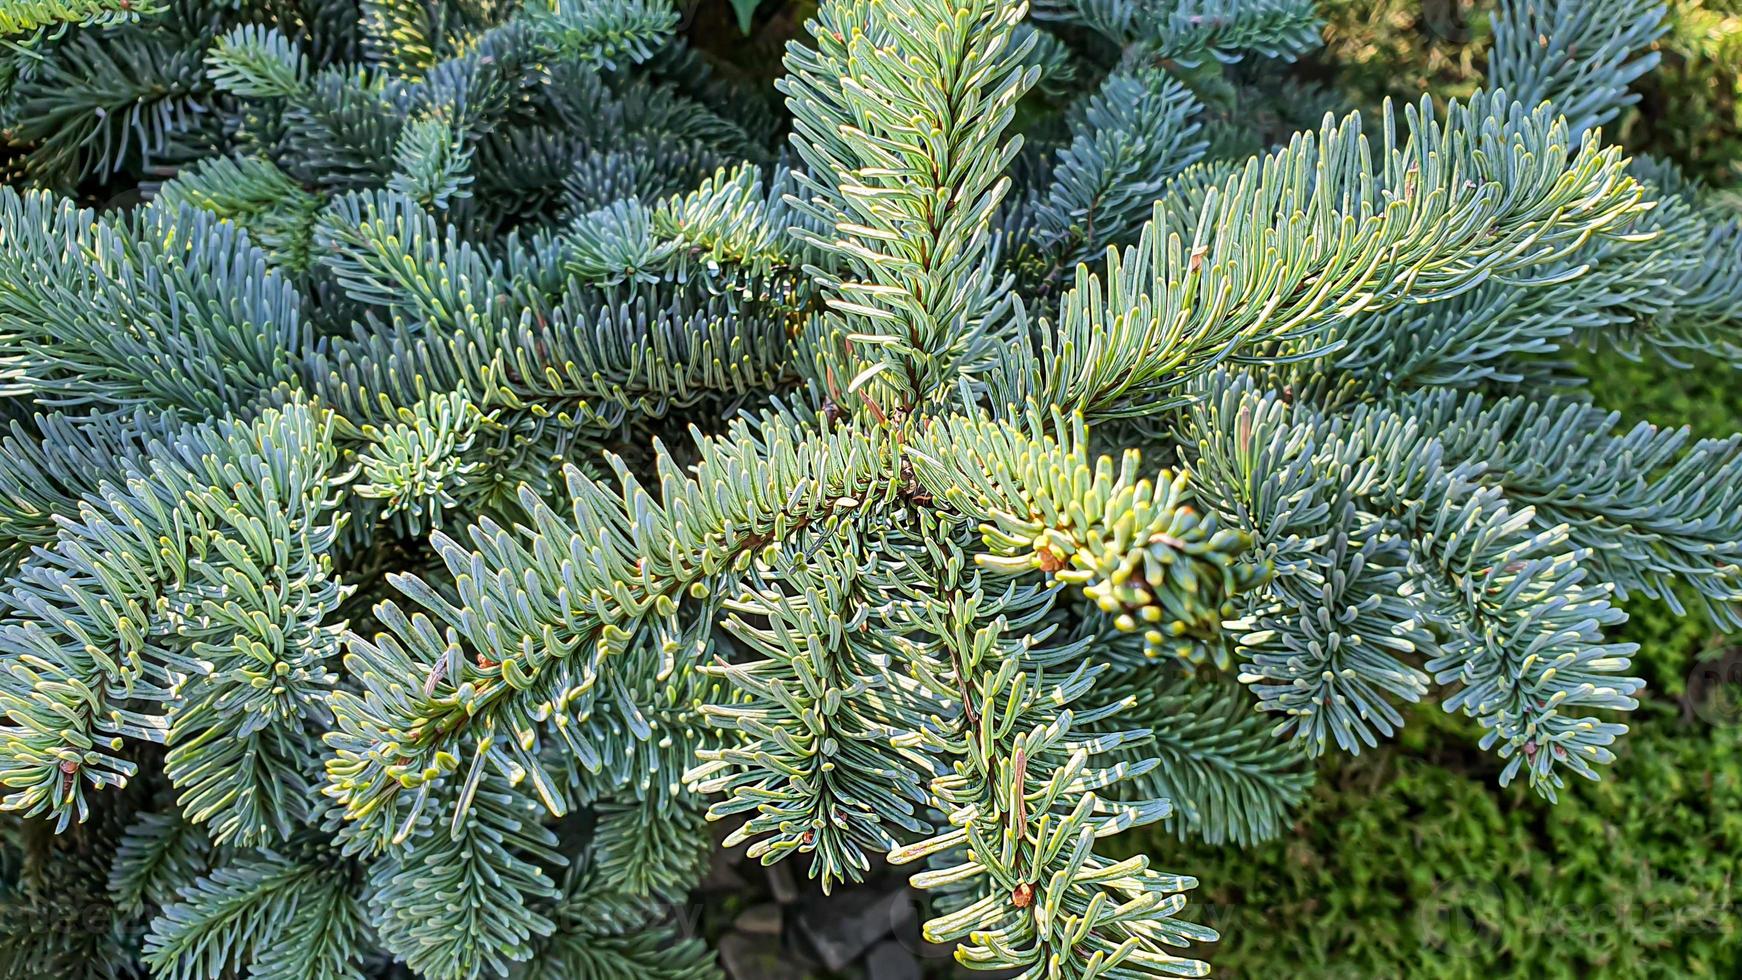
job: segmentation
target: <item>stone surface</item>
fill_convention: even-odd
[[[799,928],[827,968],[833,971],[843,970],[876,943],[902,930],[913,916],[913,908],[904,889],[880,892],[861,888],[846,890],[807,904],[799,915]]]
[[[701,892],[718,893],[724,892],[741,893],[747,888],[748,883],[736,869],[729,852],[716,847],[711,854],[708,871],[697,887]]]
[[[782,905],[792,904],[799,898],[799,891],[791,869],[786,862],[778,862],[765,868],[769,889],[775,900]]]
[[[747,908],[734,920],[733,927],[737,931],[753,935],[776,936],[781,934],[783,917],[781,907],[771,903],[762,903]]]
[[[921,980],[921,967],[914,954],[900,942],[885,940],[872,947],[866,958],[867,980]]]
[[[784,949],[774,937],[749,935],[730,931],[719,939],[717,949],[721,964],[730,980],[807,980],[807,971]]]

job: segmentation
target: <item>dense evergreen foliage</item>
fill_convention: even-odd
[[[706,977],[716,954],[671,913],[705,872],[718,835],[827,889],[850,887],[886,859],[929,895],[925,935],[965,967],[1061,978],[1203,975],[1220,929],[1231,968],[1257,970],[1265,949],[1326,971],[1407,969],[1404,944],[1481,969],[1500,935],[1508,968],[1533,963],[1528,901],[1484,890],[1494,867],[1452,844],[1423,854],[1419,814],[1517,834],[1501,807],[1531,808],[1568,866],[1603,859],[1593,826],[1627,790],[1610,765],[1627,752],[1654,805],[1618,822],[1632,840],[1727,841],[1729,826],[1687,804],[1692,767],[1734,747],[1676,740],[1662,651],[1637,652],[1626,609],[1715,629],[1742,628],[1742,436],[1651,425],[1582,383],[1625,362],[1742,364],[1742,220],[1729,197],[1607,131],[1686,154],[1633,122],[1672,19],[1645,0],[1516,0],[1494,10],[1461,98],[1341,108],[1337,24],[1303,0],[825,0],[786,47],[772,88],[692,15],[773,32],[770,10],[682,11],[660,0],[93,0],[0,0],[0,113],[10,186],[0,192],[0,732],[8,919],[0,962],[17,975]],[[1254,888],[1217,865],[1296,860],[1331,838],[1339,852],[1417,861],[1422,877],[1336,892],[1302,945],[1254,910],[1313,900],[1325,883],[1279,871]],[[1452,911],[1378,946],[1334,942],[1336,923],[1423,887]],[[1642,965],[1660,933],[1633,931],[1590,966]],[[1387,770],[1409,754],[1463,752],[1460,769]],[[1692,872],[1667,885],[1682,909],[1719,891]],[[1736,795],[1732,768],[1712,761],[1711,801]]]

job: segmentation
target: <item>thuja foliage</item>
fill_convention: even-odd
[[[1658,6],[1634,1],[1508,4],[1497,17],[1487,88],[1463,102],[1333,116],[1252,156],[1237,113],[1318,37],[1315,11],[1291,1],[826,0],[786,54],[777,99],[740,85],[677,35],[678,12],[656,0],[5,5],[4,117],[16,187],[0,194],[0,388],[11,430],[1,464],[0,804],[18,816],[11,892],[37,919],[82,925],[6,934],[4,953],[25,972],[146,970],[157,977],[363,975],[396,961],[422,976],[710,976],[718,967],[672,912],[705,867],[716,821],[762,862],[789,861],[825,889],[858,881],[878,858],[909,867],[932,905],[925,932],[969,967],[1073,978],[1204,974],[1183,948],[1216,935],[1186,909],[1196,878],[1119,855],[1115,835],[1145,824],[1216,844],[1274,837],[1307,791],[1316,754],[1376,746],[1425,700],[1471,720],[1500,775],[1550,799],[1603,770],[1641,684],[1611,629],[1634,594],[1742,624],[1742,441],[1633,426],[1582,397],[1569,353],[1742,359],[1742,229],[1694,183],[1603,141],[1662,24]]]

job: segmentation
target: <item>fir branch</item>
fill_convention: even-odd
[[[597,804],[593,848],[596,868],[602,881],[611,881],[611,888],[634,899],[648,899],[674,904],[683,902],[707,869],[709,852],[715,843],[700,808],[683,803],[671,805],[653,801]]]
[[[187,430],[171,442],[152,444],[150,461],[120,484],[104,483],[58,531],[53,547],[39,552],[0,593],[0,645],[10,669],[0,677],[0,700],[10,720],[0,733],[0,781],[12,791],[0,803],[5,809],[55,815],[62,826],[88,814],[87,790],[124,785],[136,766],[121,751],[133,738],[170,744],[165,767],[191,820],[212,823],[215,841],[286,838],[307,815],[308,786],[298,784],[312,763],[313,745],[304,725],[320,712],[330,678],[324,662],[337,637],[323,621],[338,601],[339,589],[330,577],[329,471],[335,460],[329,427],[303,405],[264,413],[252,426],[231,422]]]
[[[1742,627],[1742,461],[1742,439],[1691,441],[1687,429],[1662,429],[1645,422],[1617,432],[1619,416],[1585,404],[1554,398],[1531,401],[1516,397],[1487,401],[1477,396],[1460,399],[1442,393],[1413,401],[1412,409],[1444,427],[1440,438],[1450,455],[1482,465],[1481,480],[1501,488],[1509,500],[1531,507],[1538,527],[1562,527],[1624,601],[1631,590],[1664,600],[1679,613],[1678,586],[1688,586],[1702,609],[1724,628]]]
[[[1050,628],[1037,628],[1056,590],[989,592],[984,581],[968,577],[945,523],[923,537],[929,544],[907,560],[898,646],[933,699],[960,705],[950,726],[924,726],[903,740],[949,768],[929,788],[951,829],[891,852],[898,863],[933,855],[934,868],[912,879],[917,887],[941,889],[940,915],[925,926],[933,941],[964,941],[957,958],[985,969],[1032,967],[1041,962],[1062,976],[1094,976],[1109,968],[1169,975],[1202,975],[1207,966],[1165,950],[1213,937],[1213,932],[1173,919],[1194,879],[1151,872],[1144,857],[1117,863],[1097,856],[1093,840],[1168,816],[1166,800],[1118,801],[1113,788],[1154,768],[1155,758],[1098,758],[1142,741],[1149,733],[1124,727],[1103,731],[1098,724],[1132,710],[1133,698],[1089,697],[1104,666],[1083,662],[1086,637],[1047,642]],[[1264,571],[1231,560],[1245,545],[1241,534],[1218,534],[1180,502],[1183,485],[1164,472],[1156,483],[1137,478],[1135,453],[1115,473],[1111,459],[1090,460],[1084,426],[1029,418],[1024,425],[969,418],[941,420],[921,430],[908,451],[917,479],[979,531],[986,550],[974,562],[995,577],[1043,572],[1057,581],[1079,584],[1124,632],[1152,623],[1145,642],[1187,654],[1196,648],[1190,633],[1213,642],[1224,595],[1251,585]]]
[[[171,905],[178,887],[185,881],[196,878],[207,871],[211,855],[211,844],[203,831],[174,812],[162,813],[145,812],[138,815],[128,826],[115,852],[108,879],[108,886],[118,909],[127,914],[138,915],[149,907],[162,908]]]
[[[978,371],[999,347],[996,322],[1007,299],[991,265],[986,227],[1009,187],[1002,173],[1020,147],[1020,139],[1002,139],[1018,100],[1038,75],[1022,68],[1023,51],[1010,46],[1022,8],[985,0],[899,0],[870,4],[829,0],[810,25],[817,47],[791,46],[786,57],[787,76],[778,84],[794,114],[793,147],[808,166],[800,182],[814,195],[799,206],[830,230],[820,235],[797,229],[800,240],[837,257],[844,269],[839,275],[817,270],[832,313],[813,322],[806,338],[817,352],[801,363],[821,377],[837,371],[848,395],[863,389],[878,411],[907,414],[936,391]]]
[[[537,938],[550,934],[555,925],[531,904],[559,893],[541,865],[561,866],[563,859],[554,849],[556,837],[540,824],[524,798],[498,787],[493,779],[472,790],[467,809],[452,821],[425,819],[406,835],[406,845],[374,864],[370,872],[369,906],[383,945],[414,970],[432,980],[462,980],[488,973],[506,976],[510,964],[530,959]]]
[[[350,883],[342,870],[314,854],[291,856],[270,851],[258,851],[238,856],[184,888],[179,902],[165,908],[153,921],[144,945],[144,960],[159,980],[192,980],[228,976],[246,965],[265,968],[249,971],[251,976],[361,977],[355,941],[344,941],[357,930],[355,902],[349,898]]]
[[[472,153],[462,133],[457,133],[451,121],[439,112],[411,120],[400,132],[394,151],[395,173],[388,186],[426,208],[445,210],[458,199],[470,196],[469,186],[473,180],[470,170]]]
[[[34,33],[48,27],[73,24],[83,27],[97,27],[123,24],[162,13],[164,9],[148,0],[9,0],[0,9],[0,36],[12,37]]]
[[[119,482],[141,469],[151,443],[181,428],[175,413],[153,413],[140,409],[127,416],[98,415],[86,418],[58,413],[36,416],[29,430],[15,420],[0,447],[0,566],[10,575],[35,547],[51,544],[58,534],[60,518],[76,517],[79,502],[97,494],[104,481]]]
[[[849,517],[840,527],[823,527],[814,546],[784,550],[765,570],[753,569],[741,593],[726,600],[724,629],[755,655],[755,659],[705,668],[738,691],[737,703],[705,706],[706,717],[716,728],[739,735],[721,748],[700,753],[701,765],[689,775],[699,793],[726,795],[708,811],[711,820],[746,812],[750,816],[725,841],[726,847],[752,840],[748,856],[769,864],[793,855],[811,854],[809,873],[827,891],[838,881],[858,881],[870,867],[869,853],[894,849],[899,835],[925,832],[930,826],[916,816],[928,802],[921,788],[924,773],[890,747],[891,740],[911,729],[925,704],[888,674],[887,652],[870,632],[871,610],[856,565],[863,561]]]
[[[271,265],[293,273],[306,272],[312,261],[314,222],[326,201],[303,188],[269,160],[257,157],[213,157],[185,169],[159,188],[154,200],[171,212],[185,205],[203,209],[242,228],[252,242],[265,252]]]
[[[275,98],[293,95],[303,90],[308,70],[306,56],[278,30],[257,25],[243,25],[219,37],[207,54],[208,76],[218,90],[246,98]]]
[[[666,43],[677,24],[680,14],[665,0],[535,0],[525,15],[539,43],[555,53],[605,66],[639,63],[648,59]]]
[[[456,18],[448,6],[415,0],[360,0],[358,24],[363,48],[375,63],[384,67],[398,77],[413,80],[420,78],[435,65],[446,48],[446,32]]]
[[[1024,669],[1023,643],[1010,636],[994,602],[985,621],[967,596],[980,591],[972,580],[941,580],[931,602],[914,597],[913,615],[925,616],[907,628],[948,655],[949,675],[922,676],[937,697],[948,698],[959,684],[961,709],[953,726],[917,731],[916,747],[949,767],[931,783],[931,794],[948,819],[948,830],[890,853],[895,864],[931,857],[932,868],[913,877],[913,886],[936,891],[937,914],[923,929],[932,942],[959,942],[958,962],[983,969],[1033,969],[1041,964],[1060,977],[1090,977],[1121,966],[1138,974],[1202,976],[1208,965],[1165,950],[1215,938],[1214,931],[1173,918],[1196,879],[1153,872],[1144,856],[1116,862],[1096,853],[1096,839],[1163,818],[1170,811],[1166,801],[1118,802],[1097,793],[1148,768],[1117,761],[1096,769],[1100,756],[1141,737],[1140,731],[1097,735],[1076,730],[1129,707],[1129,703],[1075,704],[1090,694],[1099,671],[1083,665],[1055,680]],[[913,663],[927,662],[925,649],[908,648]]]
[[[701,940],[693,937],[681,937],[668,930],[649,929],[638,933],[610,936],[600,936],[559,930],[530,962],[524,975],[535,980],[637,980],[644,977],[658,977],[664,980],[718,980],[722,975],[714,954]]]
[[[394,837],[396,800],[403,789],[417,790],[409,812],[421,810],[433,787],[458,767],[461,735],[472,745],[469,784],[492,758],[528,774],[547,807],[560,814],[568,808],[533,750],[544,733],[584,759],[601,754],[567,720],[586,713],[608,692],[617,661],[635,657],[638,644],[663,636],[647,669],[666,674],[701,647],[692,631],[708,621],[684,616],[679,599],[711,597],[768,545],[833,512],[843,499],[864,500],[883,486],[885,448],[877,435],[860,429],[853,438],[820,438],[787,419],[770,416],[754,427],[740,421],[726,437],[698,441],[699,461],[687,478],[662,453],[658,499],[617,461],[616,492],[571,469],[566,476],[573,509],[567,520],[529,493],[523,494],[531,534],[516,534],[487,520],[469,531],[474,551],[439,533],[433,539],[457,586],[457,606],[416,577],[400,576],[394,582],[427,613],[410,618],[389,603],[376,611],[390,631],[371,643],[353,636],[346,665],[365,693],[334,692],[328,793],[357,821],[350,832],[383,840]],[[412,690],[404,679],[429,675],[441,665],[435,685]],[[514,568],[512,575],[491,575],[490,567]]]
[[[1389,698],[1414,703],[1428,694],[1427,676],[1405,658],[1431,647],[1432,637],[1416,624],[1418,613],[1404,595],[1408,558],[1406,544],[1371,514],[1360,511],[1345,490],[1354,473],[1324,459],[1329,423],[1238,376],[1211,377],[1205,396],[1192,407],[1184,435],[1195,444],[1189,457],[1201,499],[1223,520],[1249,534],[1258,547],[1247,559],[1271,565],[1276,575],[1229,627],[1238,637],[1243,664],[1239,677],[1258,696],[1260,709],[1285,715],[1275,731],[1290,735],[1316,756],[1331,743],[1353,753],[1393,734],[1404,722]]]
[[[1400,302],[1448,298],[1488,278],[1527,275],[1637,212],[1640,190],[1622,171],[1619,154],[1588,137],[1574,150],[1564,125],[1544,109],[1527,114],[1498,93],[1450,109],[1443,123],[1435,123],[1429,105],[1407,111],[1409,139],[1400,146],[1388,107],[1376,170],[1356,116],[1294,139],[1286,149],[1248,166],[1208,195],[1194,230],[1151,221],[1136,248],[1109,255],[1105,281],[1082,270],[1062,305],[1028,385],[1043,404],[1073,407],[1094,415],[1140,415],[1177,402],[1178,385],[1232,357],[1261,355],[1266,342],[1306,335],[1338,319],[1377,312]]]
[[[1115,72],[1074,115],[1070,145],[1060,149],[1047,192],[1032,202],[1035,244],[1049,259],[1044,284],[1078,264],[1099,257],[1110,244],[1123,244],[1151,213],[1166,181],[1202,156],[1208,144],[1193,138],[1202,126],[1192,118],[1202,107],[1184,85],[1156,69]]]
[[[1310,0],[1050,0],[1036,5],[1036,18],[1085,25],[1120,45],[1141,45],[1160,57],[1194,66],[1210,60],[1226,63],[1240,60],[1244,51],[1255,51],[1265,57],[1291,59],[1318,45],[1321,22]]]
[[[1658,64],[1659,52],[1643,51],[1669,29],[1665,5],[1657,0],[1511,0],[1501,3],[1493,24],[1494,37],[1488,60],[1489,82],[1530,107],[1549,100],[1567,119],[1569,129],[1575,136],[1613,121],[1624,108],[1638,102],[1639,95],[1627,92],[1631,84]]]
[[[1129,792],[1140,798],[1168,800],[1175,808],[1166,821],[1182,839],[1193,837],[1208,843],[1247,846],[1279,836],[1288,825],[1290,812],[1301,802],[1313,777],[1296,748],[1271,730],[1252,709],[1251,698],[1232,682],[1205,682],[1177,672],[1158,682],[1147,669],[1132,673],[1128,679],[1133,706],[1117,717],[1118,724],[1148,727],[1151,739],[1122,753],[1131,761],[1156,758],[1161,763],[1132,778]]]
[[[1295,57],[1317,41],[1304,0],[1045,0],[1034,27],[1017,0],[826,0],[785,61],[794,158],[775,155],[788,121],[711,54],[682,40],[666,0],[537,0],[529,4],[307,0],[110,23],[111,10],[25,0],[0,11],[0,31],[37,31],[0,64],[0,111],[20,176],[99,199],[135,184],[148,202],[98,214],[45,194],[0,193],[0,563],[0,808],[51,819],[12,827],[54,843],[14,890],[57,934],[5,936],[6,961],[34,971],[128,970],[123,933],[154,908],[143,966],[161,977],[340,977],[400,968],[431,976],[717,977],[710,952],[670,913],[705,868],[709,818],[743,817],[733,838],[768,863],[798,855],[825,888],[863,876],[881,851],[932,898],[925,932],[969,967],[1068,980],[1203,974],[1185,949],[1216,936],[1181,916],[1195,882],[1105,839],[1148,824],[1211,841],[1253,842],[1283,829],[1317,752],[1377,745],[1436,684],[1516,777],[1552,800],[1569,772],[1596,778],[1637,695],[1613,599],[1643,592],[1742,627],[1742,442],[1694,440],[1536,389],[1573,381],[1565,345],[1742,359],[1738,219],[1671,167],[1602,146],[1596,125],[1618,118],[1663,18],[1635,0],[1503,5],[1491,70],[1509,94],[1385,117],[1371,146],[1353,116],[1244,163],[1199,128],[1200,104],[1278,77],[1246,56]],[[137,794],[96,792],[158,776],[171,801],[135,817]],[[113,929],[60,929],[79,900],[104,909]]]
[[[491,421],[460,392],[454,392],[419,401],[414,409],[401,409],[398,422],[382,428],[366,425],[361,432],[370,442],[360,455],[361,478],[353,490],[360,497],[384,500],[384,514],[399,519],[411,532],[438,525],[441,513],[458,505],[457,494],[480,464],[468,454],[480,428]]]
[[[434,330],[453,331],[492,320],[504,311],[499,265],[471,243],[462,240],[454,226],[442,227],[418,202],[402,192],[387,191],[370,194],[348,194],[335,198],[316,224],[315,240],[321,263],[358,303],[384,306],[395,315]]]
[[[1041,570],[1058,582],[1076,586],[1124,632],[1142,631],[1150,657],[1167,652],[1189,659],[1201,659],[1204,645],[1216,648],[1222,620],[1234,610],[1227,600],[1263,580],[1267,569],[1235,561],[1251,544],[1242,532],[1218,529],[1214,518],[1204,519],[1186,502],[1187,477],[1162,470],[1151,479],[1139,475],[1140,456],[1134,449],[1125,453],[1116,471],[1111,457],[1090,458],[1087,431],[1080,418],[1048,425],[1032,414],[1024,427],[984,419],[956,418],[929,428],[911,450],[916,474],[938,496],[981,525],[987,551],[976,562],[1005,575]]]
[[[1487,730],[1482,743],[1509,760],[1501,775],[1502,784],[1525,772],[1533,788],[1552,800],[1562,783],[1560,767],[1596,779],[1595,765],[1614,760],[1608,747],[1626,726],[1593,718],[1591,709],[1632,710],[1642,680],[1624,675],[1634,645],[1607,641],[1602,629],[1626,620],[1625,614],[1608,603],[1612,584],[1590,581],[1583,550],[1570,546],[1566,525],[1536,530],[1530,507],[1516,508],[1496,488],[1479,483],[1480,467],[1452,465],[1424,422],[1383,409],[1358,410],[1342,428],[1343,442],[1335,452],[1352,474],[1351,490],[1393,521],[1410,543],[1410,593],[1437,634],[1434,656],[1424,667],[1440,683],[1461,685],[1444,705],[1477,718]],[[1380,461],[1382,467],[1359,467],[1363,459]]]
[[[679,980],[717,980],[723,975],[714,955],[704,942],[683,932],[681,924],[668,922],[668,907],[619,890],[611,876],[593,865],[572,866],[552,915],[554,930],[536,943],[533,955],[522,967],[525,976],[539,980],[567,980],[578,977],[590,980],[636,980],[649,976]]]
[[[289,282],[266,268],[266,256],[243,234],[202,210],[151,205],[118,220],[103,218],[46,193],[20,195],[8,187],[0,191],[0,236],[9,244],[0,257],[0,393],[33,395],[44,406],[91,405],[111,413],[131,412],[137,407],[189,410],[195,418],[249,410],[294,377],[293,358],[309,344],[299,296]]]
[[[32,184],[69,191],[88,178],[107,179],[116,175],[173,164],[210,152],[220,138],[211,114],[200,45],[189,46],[181,34],[132,23],[106,30],[79,31],[31,59],[30,68],[10,83],[3,115],[6,142],[23,150],[18,167]]]

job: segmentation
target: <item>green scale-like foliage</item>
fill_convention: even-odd
[[[1308,812],[1317,755],[1379,748],[1425,702],[1465,718],[1496,777],[1552,800],[1612,762],[1642,688],[1615,628],[1636,595],[1728,627],[1742,623],[1742,442],[1630,427],[1580,394],[1578,365],[1646,354],[1742,361],[1742,235],[1723,201],[1659,161],[1629,160],[1603,137],[1651,66],[1662,11],[1640,2],[1502,4],[1485,89],[1462,101],[1325,117],[1254,155],[1234,117],[1318,38],[1318,12],[1296,0],[1016,3],[1009,0],[824,0],[765,92],[681,38],[679,10],[659,0],[58,4],[0,2],[0,109],[15,188],[0,194],[0,806],[13,814],[3,852],[7,900],[47,907],[100,892],[107,929],[78,943],[0,936],[0,962],[174,978],[366,976],[395,963],[426,977],[717,977],[714,955],[677,914],[718,837],[836,889],[893,864],[929,897],[924,934],[969,967],[1051,980],[1203,975],[1214,929],[1187,902],[1198,880],[1124,846],[1143,825],[1203,844],[1261,845]]]

